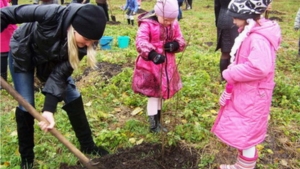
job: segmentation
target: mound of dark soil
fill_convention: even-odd
[[[197,154],[195,150],[191,149],[186,149],[182,147],[178,146],[166,147],[163,148],[160,144],[143,143],[143,144],[135,146],[131,148],[118,150],[117,153],[108,155],[97,159],[93,159],[94,162],[100,162],[95,168],[102,169],[185,169],[198,169],[197,165],[198,163],[197,159],[199,159]],[[65,164],[61,164],[60,169],[81,169],[86,168],[80,165],[73,166],[69,166]]]
[[[283,15],[286,13],[275,10],[270,10],[269,12],[270,14]]]
[[[139,14],[141,13],[148,12],[146,10],[142,9],[137,9],[139,10],[135,13]]]
[[[270,17],[269,19],[271,20],[275,20],[280,22],[284,21],[280,18],[278,17]]]
[[[107,21],[107,24],[112,25],[118,25],[122,22],[118,21]]]

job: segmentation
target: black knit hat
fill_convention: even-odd
[[[246,19],[252,18],[253,19],[258,17],[265,12],[268,6],[272,1],[273,0],[231,0],[231,1],[228,6],[228,11],[229,15],[235,18],[243,19],[247,20]]]
[[[102,8],[98,6],[90,4],[85,4],[77,11],[72,22],[72,25],[77,32],[84,37],[93,40],[99,40],[102,36],[105,29],[106,23],[106,17]]]

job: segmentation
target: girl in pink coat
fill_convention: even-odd
[[[7,63],[9,48],[10,50],[9,45],[10,39],[14,31],[17,27],[16,25],[12,24],[11,24],[2,32],[0,34],[1,43],[0,44],[0,51],[1,59],[0,57],[1,63],[1,77],[5,80],[7,80],[7,67],[8,63]],[[9,4],[7,0],[0,0],[0,7],[2,8],[8,6]],[[1,85],[0,87],[1,89]]]
[[[176,53],[184,50],[186,44],[181,32],[178,22],[176,19],[178,15],[178,7],[177,0],[158,0],[153,11],[139,15],[139,27],[136,38],[136,47],[139,54],[136,60],[133,77],[132,88],[135,93],[138,93],[148,97],[147,109],[147,113],[149,117],[150,125],[150,132],[159,132],[162,130],[166,131],[166,129],[161,127],[160,120],[160,116],[162,104],[162,99],[169,99],[182,88],[182,84],[179,73],[177,69],[175,54]]]
[[[281,40],[281,33],[279,25],[275,22],[260,17],[272,0],[231,0],[228,7],[230,15],[234,18],[234,24],[238,26],[240,34],[236,39],[231,51],[232,64],[227,69],[223,71],[223,76],[227,82],[226,89],[223,93],[220,99],[221,108],[212,130],[213,133],[224,143],[237,149],[238,153],[237,162],[232,165],[221,165],[219,169],[254,169],[258,155],[255,146],[264,141],[266,135],[268,123],[268,117],[270,110],[273,90],[275,85],[274,80],[276,52],[278,50]]]

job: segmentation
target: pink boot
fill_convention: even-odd
[[[232,165],[228,165],[222,164],[219,169],[254,169],[256,165],[256,161],[258,158],[257,152],[255,153],[255,157],[252,158],[244,157],[240,152],[237,158],[237,162],[236,163]]]

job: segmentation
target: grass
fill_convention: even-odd
[[[146,114],[146,98],[133,93],[131,89],[131,78],[135,59],[137,55],[134,42],[137,26],[128,26],[120,7],[126,1],[116,0],[109,6],[121,25],[107,25],[105,35],[114,37],[112,50],[104,51],[99,50],[98,61],[121,65],[124,67],[119,73],[109,79],[103,80],[104,73],[115,71],[110,69],[103,72],[92,72],[83,79],[77,82],[84,99],[86,112],[93,131],[95,141],[110,149],[113,154],[119,147],[130,147],[141,142],[163,142],[167,145],[182,143],[189,147],[194,147],[198,149],[201,156],[199,160],[199,168],[212,168],[216,166],[218,161],[218,154],[227,148],[209,132],[219,109],[218,98],[224,87],[219,81],[219,72],[218,68],[220,52],[215,52],[216,30],[214,23],[214,14],[213,1],[209,0],[194,1],[192,10],[183,11],[184,19],[180,21],[181,29],[189,45],[184,53],[177,54],[180,72],[185,87],[173,98],[166,101],[163,108],[164,114],[163,119],[170,131],[164,138],[154,136],[148,132],[148,124]],[[257,168],[275,169],[300,168],[300,75],[300,61],[296,59],[298,38],[297,33],[293,29],[294,18],[298,8],[298,0],[277,0],[273,2],[273,12],[269,15],[279,17],[284,21],[279,23],[281,27],[283,40],[277,55],[276,82],[269,124],[269,132],[265,142],[259,145],[260,154]],[[1,140],[0,151],[0,168],[17,168],[20,161],[18,149],[14,112],[17,102],[3,90],[1,90],[0,121],[1,125],[0,136]],[[43,133],[35,124],[35,149],[36,159],[35,167],[45,169],[57,169],[62,162],[72,165],[76,164],[77,158],[72,154],[54,137],[47,133]],[[56,127],[67,139],[78,147],[79,145],[65,113],[60,109],[61,103],[55,116]],[[119,36],[129,36],[131,40],[129,48],[119,50],[116,38]],[[42,93],[36,92],[36,110],[41,111],[44,99]],[[154,0],[145,0],[142,4],[143,10],[151,10],[155,2]],[[81,68],[74,73],[74,78],[82,77],[87,65],[82,61]],[[132,111],[137,108],[142,109],[135,115],[131,115]],[[29,1],[19,0],[20,4],[33,3]],[[12,83],[10,77],[8,83]],[[213,42],[212,46],[208,43]]]

